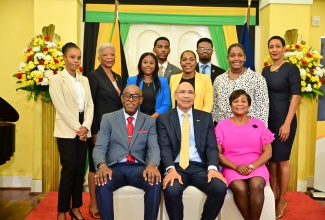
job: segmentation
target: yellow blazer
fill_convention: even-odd
[[[200,110],[210,113],[211,113],[213,106],[214,99],[213,94],[213,88],[211,80],[209,75],[203,74],[196,72],[195,73],[195,92],[196,96],[194,102],[194,108]],[[175,99],[174,95],[175,91],[181,80],[183,75],[183,71],[182,73],[174,75],[171,75],[170,82],[171,97],[172,103],[172,108],[175,108]]]
[[[54,134],[55,137],[64,138],[75,138],[77,131],[81,125],[79,121],[79,111],[76,94],[72,84],[67,74],[69,74],[65,69],[60,73],[51,77],[50,82],[49,90],[51,98],[56,110]],[[90,131],[93,118],[94,107],[90,90],[88,79],[82,75],[78,75],[79,78],[84,88],[85,92],[84,122],[81,124],[89,130],[87,137],[91,137],[91,133]]]

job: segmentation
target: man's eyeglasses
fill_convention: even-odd
[[[190,95],[194,95],[195,93],[195,92],[191,90],[188,91],[182,90],[179,91],[174,93],[177,93],[183,95],[187,94]]]
[[[203,51],[205,50],[210,51],[214,49],[210,47],[201,47],[197,49]]]
[[[127,101],[131,99],[132,96],[133,101],[137,101],[142,97],[140,95],[136,94],[122,94],[123,99]]]

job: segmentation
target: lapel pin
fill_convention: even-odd
[[[213,69],[212,72],[213,73],[216,71]]]
[[[197,123],[198,122],[201,120],[197,119]]]

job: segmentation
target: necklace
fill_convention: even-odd
[[[246,68],[244,68],[240,71],[239,75],[238,73],[233,73],[229,68],[228,75],[228,76],[230,80],[234,80],[240,77],[246,70]],[[235,75],[236,76],[231,76],[231,75]]]
[[[273,72],[278,72],[281,67],[284,63],[284,62],[283,60],[280,64],[276,65],[272,64],[270,68],[270,71]]]

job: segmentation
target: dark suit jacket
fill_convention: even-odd
[[[97,134],[100,126],[101,119],[103,114],[111,112],[118,110],[122,108],[121,99],[118,93],[113,84],[108,77],[101,66],[100,64],[97,69],[87,74],[91,91],[93,101],[94,105],[94,112],[93,123],[91,129],[91,134]],[[122,81],[120,76],[114,72],[113,73],[115,78],[117,82],[119,88],[122,93],[123,90]]]
[[[136,158],[138,162],[146,165],[150,163],[159,164],[160,158],[160,152],[157,139],[156,124],[156,120],[152,117],[138,111],[138,113],[133,131],[131,144],[129,144],[125,118],[123,109],[111,113],[108,113],[103,115],[95,146],[93,150],[93,157],[95,168],[101,162],[106,162],[107,165],[112,165],[123,159],[130,153]]]
[[[164,77],[168,78],[169,79],[171,75],[182,73],[182,69],[179,68],[172,64],[168,62],[167,68],[166,69],[164,73]]]
[[[219,67],[214,65],[211,62],[211,73],[210,78],[211,76],[212,85],[213,85],[215,78],[225,72],[226,72],[225,70]],[[197,63],[196,67],[196,71],[199,72],[199,66]]]
[[[181,138],[181,131],[178,114],[176,108],[158,116],[158,139],[160,147],[161,157],[161,163],[163,171],[170,166],[174,166],[174,162],[177,156],[180,152]],[[218,167],[219,162],[218,151],[214,130],[214,126],[212,120],[212,115],[203,111],[193,109],[193,119],[194,133],[196,145],[199,154],[202,161],[207,167],[211,165]]]

